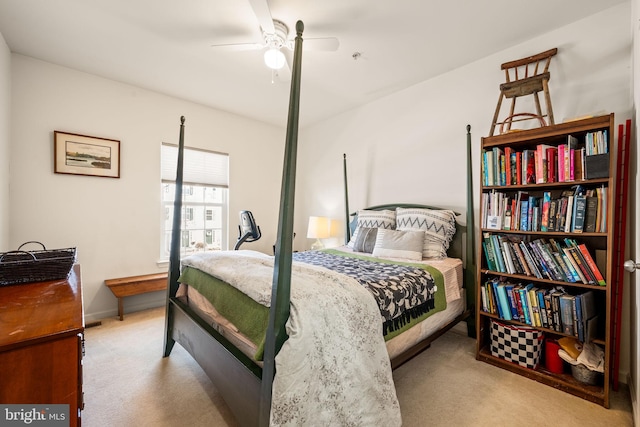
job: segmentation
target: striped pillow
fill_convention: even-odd
[[[359,252],[372,253],[376,242],[378,228],[374,228],[360,227],[357,238],[354,244],[353,250]]]
[[[396,229],[401,230],[422,230],[425,234],[423,249],[423,258],[443,258],[447,256],[447,250],[456,230],[456,226],[455,213],[450,210],[440,210],[409,208],[397,208],[396,211],[397,222]]]
[[[370,228],[395,229],[396,223],[396,212],[393,210],[359,210],[358,215],[356,228],[352,237],[348,244],[349,247],[353,248],[360,228],[363,227]]]

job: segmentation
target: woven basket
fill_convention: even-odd
[[[571,365],[571,369],[573,377],[577,380],[583,383],[590,385],[596,385],[599,381],[602,374],[598,372],[589,370],[583,363],[578,365]]]
[[[76,260],[76,248],[71,248],[51,250],[47,250],[42,242],[30,241],[24,243],[15,251],[0,253],[0,286],[20,284],[43,281],[58,280],[67,278]],[[32,243],[42,245],[43,250],[27,251],[21,249],[26,245]]]

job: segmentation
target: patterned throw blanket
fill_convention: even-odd
[[[390,332],[397,330],[426,313],[435,308],[435,300],[434,295],[437,289],[433,277],[426,269],[408,265],[389,264],[353,257],[320,251],[308,251],[293,254],[294,261],[320,266],[356,279],[359,283],[373,295],[379,307],[383,320],[383,332],[385,336]]]

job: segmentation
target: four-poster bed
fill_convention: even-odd
[[[176,341],[188,351],[212,380],[241,425],[246,426],[293,423],[325,414],[301,412],[291,415],[291,408],[305,405],[305,399],[320,409],[334,395],[342,396],[334,409],[339,419],[348,419],[346,412],[355,411],[355,418],[365,423],[369,416],[388,425],[400,425],[399,411],[389,367],[397,367],[427,347],[433,340],[461,320],[470,319],[474,290],[473,204],[470,173],[468,181],[468,203],[466,227],[455,222],[456,232],[447,251],[447,257],[464,260],[464,274],[462,261],[452,264],[444,274],[420,261],[395,260],[393,264],[405,268],[408,276],[422,274],[433,279],[418,279],[427,286],[420,294],[428,295],[408,314],[391,319],[396,308],[393,302],[388,306],[390,337],[386,348],[380,332],[380,311],[370,293],[353,278],[321,267],[323,261],[334,265],[339,258],[343,270],[349,270],[352,264],[368,269],[373,261],[390,269],[390,259],[356,251],[347,245],[339,251],[321,251],[315,254],[301,254],[294,263],[292,243],[303,24],[299,21],[297,25],[276,249],[274,258],[249,251],[208,253],[185,261],[185,271],[180,279],[180,236],[182,185],[182,155],[184,144],[184,117],[181,121],[165,327],[164,357],[168,356]],[[225,310],[200,297],[208,288],[195,286],[200,279],[211,282],[225,294],[233,293],[231,300],[244,305],[240,316],[233,319],[234,308]],[[313,329],[315,316],[321,317],[332,309],[339,310],[328,319],[348,317],[348,327],[333,328],[331,334]],[[359,212],[361,216],[371,212],[410,209],[426,212],[440,209],[422,205],[398,204],[371,207]],[[243,317],[262,318],[262,327],[254,340],[244,340]],[[347,200],[347,242],[352,233],[366,229],[356,216],[351,222]],[[318,383],[320,388],[337,387],[335,390],[300,390],[300,384]],[[341,387],[357,395],[356,406],[337,391]],[[371,398],[360,399],[354,386],[361,383]],[[335,378],[363,377],[344,384],[331,383],[332,373]],[[467,126],[468,164],[470,168],[470,128]],[[398,231],[404,237],[415,237],[416,230]],[[214,257],[215,271],[209,271],[210,257]],[[450,296],[448,288],[461,293],[455,298]],[[313,306],[304,300],[303,294],[317,303]],[[345,157],[345,195],[346,199],[346,161]],[[447,258],[441,261],[445,269]],[[343,374],[340,369],[352,369]],[[269,275],[267,284],[264,272]]]

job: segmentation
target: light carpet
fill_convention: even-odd
[[[163,359],[164,323],[164,307],[124,315],[124,322],[114,318],[104,319],[101,326],[89,328],[85,330],[84,389],[85,406],[81,424],[85,427],[162,427],[237,426],[232,414],[204,372],[182,347],[176,343],[170,356]],[[628,389],[622,384],[619,391],[611,393],[611,409],[605,408],[512,373],[475,360],[475,340],[451,330],[434,342],[430,348],[396,370],[393,374],[405,427],[440,426],[511,426],[516,425],[596,427],[605,426],[633,426]]]

